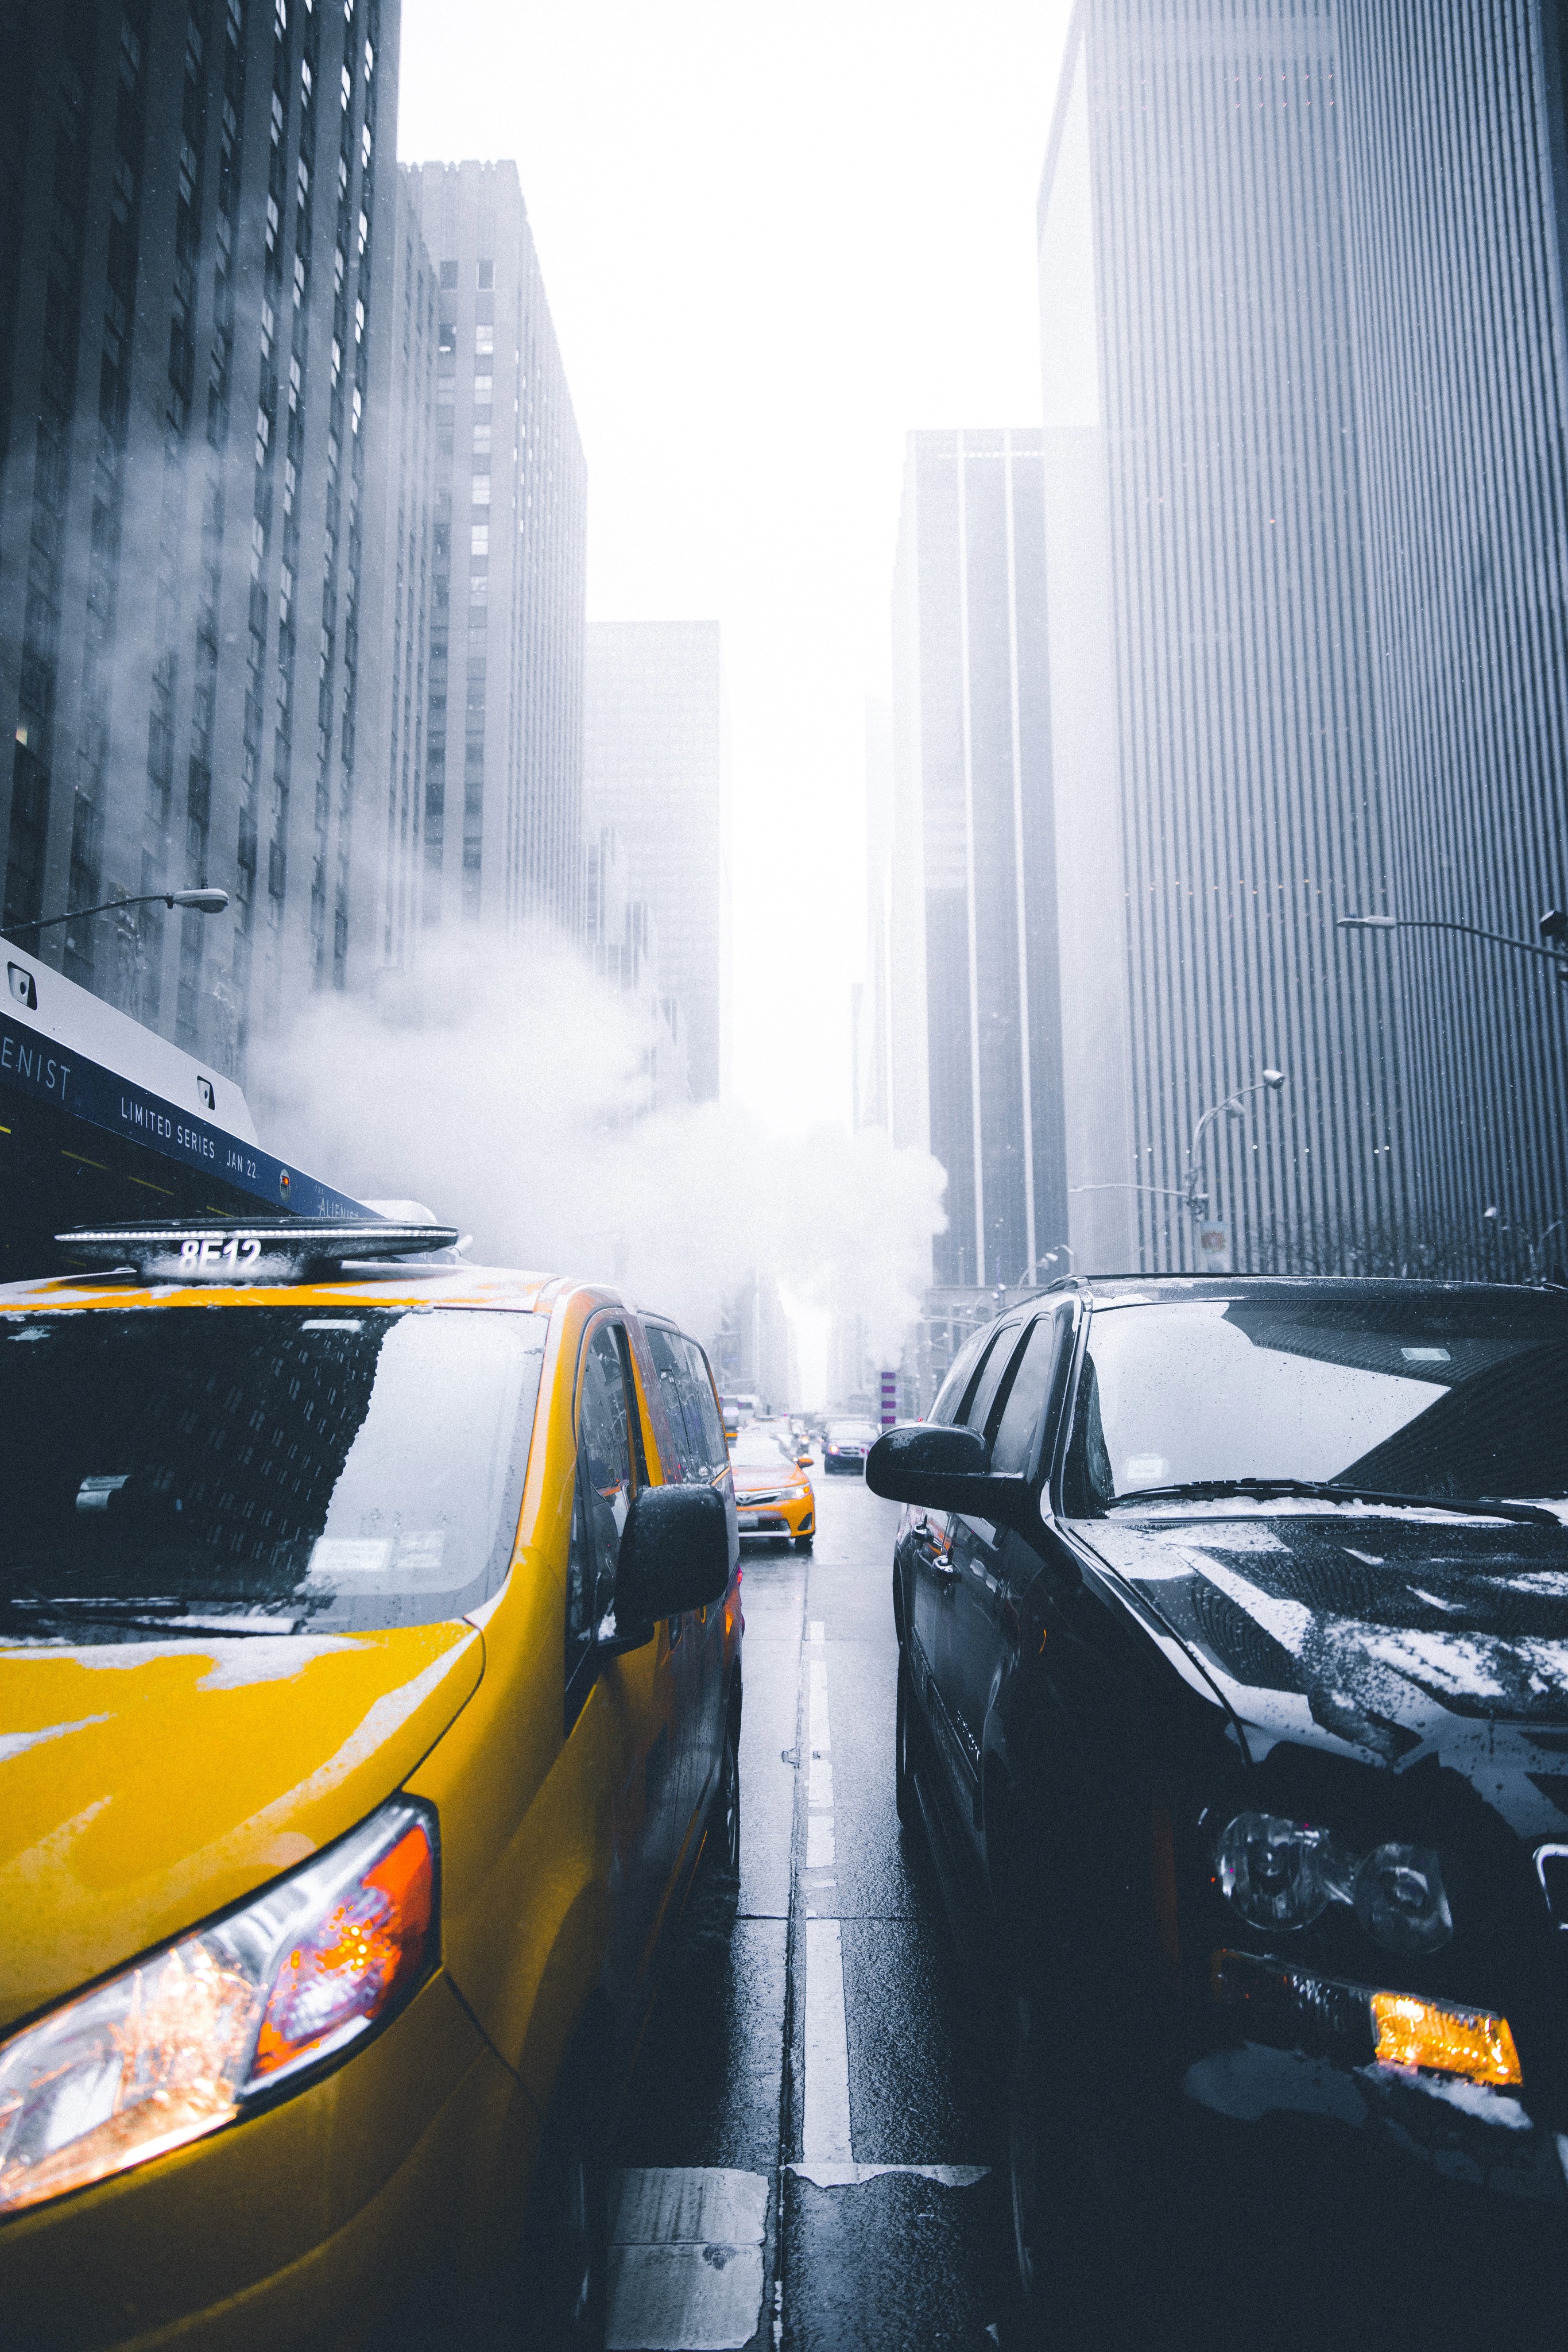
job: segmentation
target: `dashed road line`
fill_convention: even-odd
[[[741,2352],[761,2325],[764,2290],[764,2245],[769,2188],[762,2174],[716,2168],[669,2168],[626,2170],[614,2180],[606,2352]]]

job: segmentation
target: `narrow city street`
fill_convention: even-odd
[[[993,2344],[1012,2266],[994,2078],[981,2002],[969,2002],[922,1841],[896,1822],[893,1773],[895,1646],[889,1591],[894,1510],[855,1481],[817,1473],[820,1533],[810,1559],[768,1546],[747,1549],[742,1855],[737,1897],[706,1885],[694,1896],[633,2076],[619,2134],[610,2345],[614,2352],[699,2352],[699,2347],[782,2346],[789,2352],[923,2352]]]

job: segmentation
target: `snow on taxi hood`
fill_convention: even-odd
[[[483,1666],[483,1637],[461,1622],[340,1636],[209,1637],[69,1648],[41,1644],[0,1650],[0,2029],[222,1910],[352,1827],[403,1782],[476,1687]]]
[[[1256,1761],[1281,1738],[1350,1754],[1401,1772],[1434,1756],[1462,1773],[1523,1835],[1568,1835],[1568,1528],[1368,1505],[1346,1507],[1297,1501],[1216,1506],[1074,1523],[1074,1531],[1165,1622],[1229,1707]]]

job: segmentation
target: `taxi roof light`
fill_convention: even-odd
[[[287,1216],[243,1220],[195,1219],[153,1223],[136,1221],[70,1229],[55,1235],[57,1245],[76,1263],[104,1271],[129,1269],[148,1282],[235,1284],[257,1281],[276,1285],[308,1282],[348,1263],[382,1262],[449,1251],[460,1241],[456,1228],[433,1223],[390,1220],[376,1217],[317,1219]]]

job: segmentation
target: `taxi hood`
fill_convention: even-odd
[[[33,1645],[0,1651],[0,2031],[224,1909],[351,1828],[401,1785],[472,1695],[483,1672],[483,1636],[461,1621],[367,1633],[197,1638],[77,1647]]]
[[[1524,1836],[1568,1836],[1568,1528],[1364,1503],[1344,1507],[1298,1501],[1073,1521],[1072,1529],[1164,1623],[1229,1710],[1254,1762],[1286,1739],[1402,1772],[1434,1759],[1459,1772]]]

